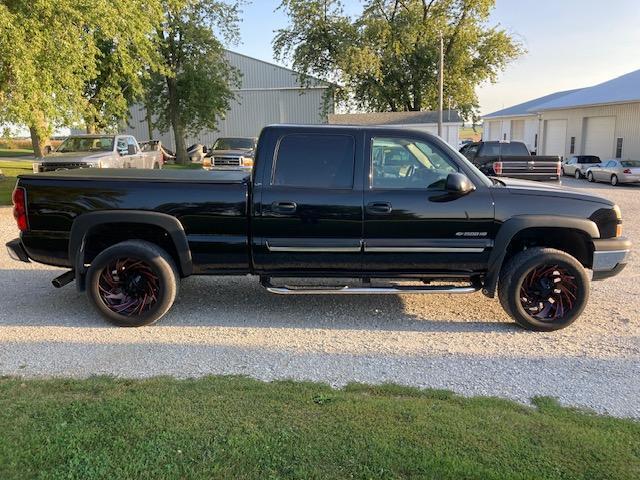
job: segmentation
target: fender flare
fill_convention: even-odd
[[[585,234],[592,239],[596,239],[600,238],[598,227],[594,222],[588,219],[564,216],[540,215],[523,215],[513,217],[503,223],[498,231],[494,242],[494,246],[489,258],[487,272],[484,283],[483,294],[489,297],[493,298],[495,295],[500,272],[506,255],[506,250],[515,235],[521,231],[531,228],[561,228],[569,230],[578,231]]]
[[[125,211],[119,210],[107,210],[82,214],[74,220],[70,233],[68,252],[69,258],[75,269],[78,290],[84,291],[85,263],[85,246],[86,238],[93,228],[110,223],[128,223],[140,225],[151,225],[159,227],[167,231],[176,249],[180,268],[183,278],[192,274],[193,268],[191,253],[184,228],[177,218],[170,215],[158,212],[129,210]]]

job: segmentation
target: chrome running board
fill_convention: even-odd
[[[345,295],[393,294],[470,294],[478,291],[481,287],[472,286],[458,287],[449,285],[437,286],[405,286],[383,287],[353,287],[345,286],[339,287],[287,286],[274,286],[269,282],[262,282],[262,285],[271,293],[282,295],[328,295],[332,294]]]

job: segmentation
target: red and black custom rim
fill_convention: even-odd
[[[524,278],[520,291],[520,303],[527,314],[538,320],[549,322],[561,320],[572,311],[578,300],[578,284],[576,278],[564,267],[557,265],[543,265],[533,268]]]
[[[141,315],[149,311],[158,301],[160,289],[160,279],[148,264],[141,260],[133,258],[120,258],[109,263],[100,274],[98,286],[100,296],[105,306],[115,313],[128,317]]]

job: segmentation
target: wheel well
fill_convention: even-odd
[[[180,261],[175,244],[167,231],[163,228],[153,224],[121,223],[105,223],[93,227],[88,233],[85,238],[85,263],[89,263],[101,252],[107,248],[121,242],[128,240],[144,240],[154,244],[165,250],[171,257],[181,274],[183,274]]]
[[[563,228],[545,227],[538,227],[523,230],[517,233],[511,240],[507,248],[505,259],[502,265],[506,264],[507,260],[517,253],[531,247],[545,247],[554,248],[565,252],[571,255],[579,261],[584,267],[591,268],[593,255],[593,245],[590,238],[586,233],[576,230]]]

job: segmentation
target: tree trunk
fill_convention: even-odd
[[[29,127],[32,144],[32,148],[34,152],[34,156],[37,158],[43,158],[48,152],[47,146],[49,146],[49,134],[48,126],[42,115],[39,115],[40,118],[34,122],[34,124]]]
[[[180,117],[177,82],[175,77],[166,77],[169,103],[169,113],[171,125],[174,133],[175,147],[176,163],[184,165],[188,163],[189,161],[186,149],[185,138],[185,130]]]
[[[85,120],[86,129],[86,133],[89,134],[95,134],[96,132],[96,124],[94,121],[90,120]]]

